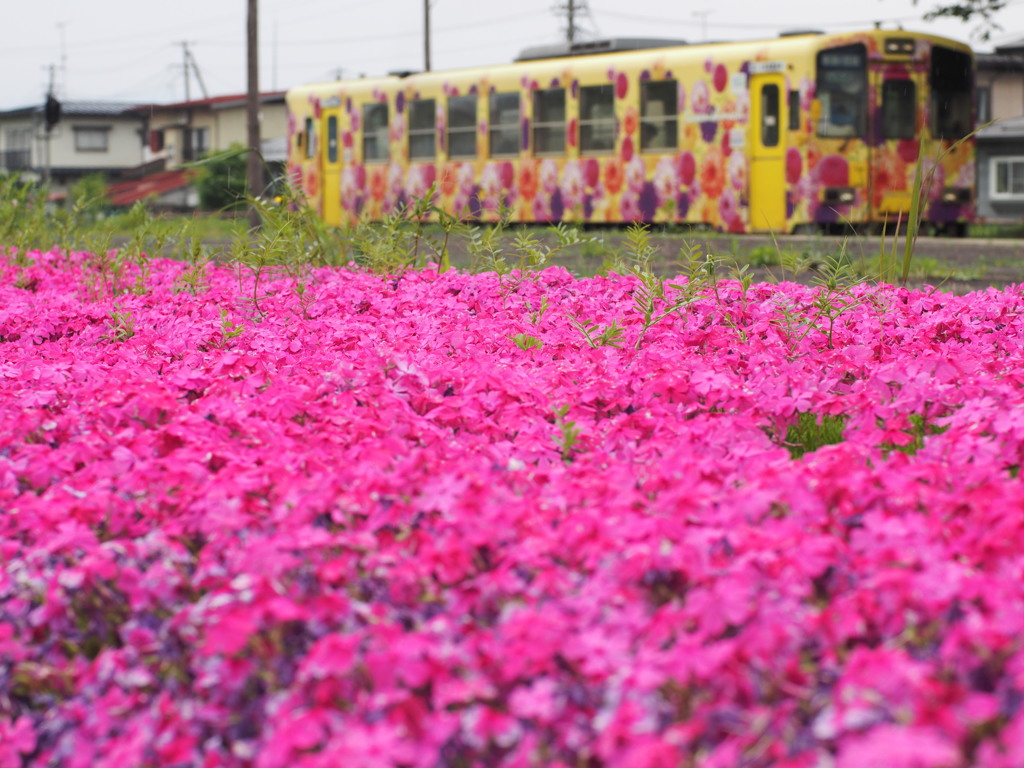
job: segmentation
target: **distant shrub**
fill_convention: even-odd
[[[204,210],[240,210],[246,206],[246,149],[236,142],[228,150],[210,156],[201,161],[198,168],[198,173],[194,183],[198,191],[200,207]]]

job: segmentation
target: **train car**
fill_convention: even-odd
[[[731,233],[788,232],[849,225],[866,229],[907,219],[919,154],[929,184],[923,195],[922,224],[928,229],[962,234],[974,215],[974,144],[970,135],[974,126],[974,59],[969,47],[949,39],[905,31],[872,30],[846,34],[798,33],[760,41],[679,45],[534,58],[494,67],[419,73],[302,86],[289,90],[289,176],[327,223],[344,226],[389,215],[422,198],[436,181],[436,204],[456,216],[489,222],[506,209],[513,221],[620,224],[633,221],[703,225]]]

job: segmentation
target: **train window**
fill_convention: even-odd
[[[761,86],[761,146],[770,148],[778,146],[780,137],[780,94],[778,84],[768,83]]]
[[[495,157],[518,155],[520,147],[520,99],[518,91],[507,93],[494,93],[490,94],[489,113],[489,136],[490,156]]]
[[[799,130],[801,126],[801,115],[800,92],[797,90],[790,90],[788,95],[789,101],[788,107],[789,121],[788,126],[789,130],[794,131]]]
[[[388,162],[389,155],[388,104],[376,102],[363,105],[362,113],[363,143],[363,163]]]
[[[821,106],[818,136],[834,138],[861,137],[865,134],[867,103],[866,51],[864,45],[858,44],[821,51],[817,58],[817,73],[816,94]]]
[[[533,133],[535,153],[539,155],[561,154],[565,152],[566,124],[566,96],[565,89],[540,89],[534,92],[533,109],[533,118],[534,128]]]
[[[434,99],[424,99],[409,101],[409,160],[416,160],[433,159],[436,155],[436,104]]]
[[[475,157],[477,153],[477,95],[466,95],[464,96],[453,96],[448,99],[448,140],[449,156],[459,158]]]
[[[315,155],[315,144],[314,121],[312,117],[307,117],[305,120],[304,134],[306,138],[305,155],[306,159],[312,159]]]
[[[641,151],[654,151],[677,148],[677,134],[678,85],[676,80],[663,81],[645,81],[641,83],[641,108],[640,123]]]
[[[931,111],[932,133],[937,138],[957,140],[964,137],[971,129],[972,117],[971,113],[973,84],[973,70],[971,58],[968,54],[937,45],[932,48],[930,80],[931,84]]]
[[[615,138],[614,89],[611,84],[594,86],[583,86],[580,90],[580,112],[579,125],[581,150],[585,153],[593,153],[610,152],[614,150]]]
[[[882,123],[884,139],[913,139],[916,133],[916,116],[917,108],[916,87],[913,81],[905,79],[891,79],[883,82],[882,89]]]
[[[336,115],[332,115],[328,117],[327,126],[327,161],[332,164],[338,162],[338,120]]]

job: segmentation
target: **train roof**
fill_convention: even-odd
[[[917,32],[900,29],[879,29],[875,28],[846,32],[825,32],[814,29],[786,31],[776,37],[745,40],[686,42],[682,40],[665,38],[615,38],[587,43],[541,45],[524,50],[516,60],[495,65],[415,72],[393,72],[387,75],[343,81],[331,81],[299,85],[289,90],[290,98],[302,98],[302,94],[322,92],[340,86],[361,91],[393,87],[404,80],[411,80],[421,84],[436,79],[445,80],[477,75],[482,72],[488,72],[492,78],[501,74],[521,71],[524,66],[559,66],[558,61],[567,58],[584,59],[606,55],[626,61],[633,57],[643,56],[645,52],[659,50],[685,52],[692,56],[699,56],[704,48],[734,47],[738,48],[769,45],[790,47],[807,45],[806,38],[820,38],[822,45],[864,36],[881,37],[909,37],[929,40],[974,54],[969,45],[956,40],[924,32]]]
[[[687,41],[680,39],[627,37],[629,38],[614,38],[570,43],[564,42],[532,46],[523,50],[515,60],[517,62],[572,56],[580,56],[597,54],[683,46],[688,45]]]

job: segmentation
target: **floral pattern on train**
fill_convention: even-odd
[[[323,100],[335,104],[340,119],[341,170],[327,187],[319,164],[294,152],[289,160],[291,177],[324,212],[323,200],[337,195],[340,224],[382,217],[406,209],[435,188],[435,205],[464,218],[493,221],[506,209],[517,222],[628,222],[701,223],[725,232],[742,233],[751,229],[751,67],[781,56],[769,43],[741,47],[715,46],[702,59],[662,50],[645,57],[602,57],[528,63],[512,87],[501,67],[491,72],[398,81],[381,80],[377,86],[341,83],[309,90],[306,101],[293,101],[292,131],[299,131],[307,115],[319,124]],[[833,37],[832,46],[863,44],[872,78],[884,67],[884,77],[912,79],[919,87],[915,135],[897,140],[881,139],[882,107],[877,87],[868,88],[865,134],[855,138],[819,136],[814,116],[819,94],[815,79],[815,48],[790,57],[784,73],[785,102],[780,111],[786,230],[800,225],[905,218],[920,152],[926,181],[925,218],[938,222],[969,219],[970,205],[945,205],[941,198],[946,187],[974,188],[973,148],[939,155],[950,144],[930,139],[926,64],[932,43],[918,39],[916,63],[883,62],[878,32]],[[645,151],[642,141],[641,89],[649,83],[676,83],[676,141],[670,150]],[[581,122],[576,98],[582,86],[605,85],[614,89],[614,146],[597,155],[580,148]],[[486,157],[491,126],[486,103],[491,93],[514,89],[520,92],[520,151],[512,156]],[[539,90],[561,88],[571,95],[564,119],[564,153],[546,157],[535,151],[536,120],[532,96]],[[476,158],[448,158],[446,100],[469,94],[477,95]],[[427,162],[409,162],[409,102],[427,98],[436,99],[435,157]],[[361,108],[369,100],[388,105],[387,159],[376,162],[363,158]],[[851,189],[852,198],[830,199],[830,190]]]

